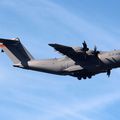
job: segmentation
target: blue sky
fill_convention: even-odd
[[[15,68],[12,67],[12,63],[5,54],[0,54],[0,119],[3,120],[45,120],[99,120],[120,120],[120,86],[119,88],[120,83],[119,79],[120,75],[120,69],[113,70],[111,77],[110,76],[109,80],[105,74],[98,75],[94,77],[90,80],[83,81],[79,81],[75,78],[69,77],[64,77],[31,71],[28,71]],[[93,48],[96,44],[100,50],[111,50],[120,48],[119,44],[120,34],[120,14],[119,16],[120,6],[119,8],[120,0],[63,0],[65,1],[57,0],[26,0],[22,1],[18,0],[0,0],[0,38],[9,38],[20,37],[21,41],[28,49],[33,55],[37,59],[51,58],[58,57],[62,56],[53,52],[55,51],[46,44],[54,42],[67,45],[80,46],[84,39],[88,42],[90,48]]]

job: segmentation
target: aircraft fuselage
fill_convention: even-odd
[[[112,69],[115,68],[120,67],[120,51],[115,50],[115,51],[108,52],[104,52],[100,54],[99,55],[99,59],[89,58],[91,59],[82,60],[81,62],[81,60],[76,63],[71,59],[66,57],[64,58],[55,59],[39,60],[33,60],[28,62],[28,67],[27,65],[26,69],[29,69],[37,71],[49,73],[59,75],[72,75],[72,72],[66,70],[69,68],[73,66],[74,66],[74,67],[79,65],[85,68],[84,69],[83,71],[82,69],[79,73],[79,74],[81,73],[82,75],[82,71],[85,72],[85,69],[87,69],[87,71],[90,71],[91,76],[95,74],[101,73],[103,72],[107,72],[107,71]],[[87,73],[83,75],[89,74]]]
[[[82,78],[86,79],[87,77],[90,78],[95,75],[97,74],[106,72],[109,77],[111,72],[112,68],[116,68],[120,67],[120,50],[116,50],[108,52],[98,51],[96,45],[93,50],[90,50],[87,45],[85,41],[81,44],[83,44],[83,47],[74,47],[57,44],[48,44],[52,47],[57,51],[61,53],[67,57],[65,57],[57,59],[37,60],[35,59],[34,58],[22,44],[19,39],[20,38],[10,39],[2,39],[1,37],[0,42],[0,48],[2,48],[2,51],[0,52],[6,52],[9,58],[12,60],[14,68],[15,67],[17,67],[25,69],[32,70],[36,71],[49,73],[59,75],[68,75],[76,77],[79,79],[83,79]]]

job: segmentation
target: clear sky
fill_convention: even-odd
[[[113,70],[110,78],[107,77],[106,74],[101,74],[94,77],[90,80],[83,81],[79,81],[75,78],[69,77],[64,77],[19,69],[12,67],[12,63],[5,54],[0,54],[0,120],[119,120],[120,118],[120,69]],[[28,49],[36,59],[52,58],[57,57],[62,57],[62,56],[53,52],[55,51],[46,44],[51,43],[59,43],[67,45],[80,46],[84,39],[88,42],[90,49],[97,45],[99,50],[108,50],[119,49],[120,47],[119,43],[120,39],[120,0],[0,0],[0,38],[10,38],[19,37],[23,43]]]

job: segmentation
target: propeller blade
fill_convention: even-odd
[[[97,55],[101,52],[98,51],[96,45],[94,48],[93,54],[97,57],[99,56]]]
[[[85,40],[82,44],[83,44],[83,48],[87,48],[87,45]]]
[[[94,50],[95,54],[97,51],[97,47],[95,45]]]
[[[107,72],[107,76],[110,77],[111,74],[111,70],[108,70]]]
[[[82,44],[83,44],[83,49],[82,50],[86,52],[87,51],[90,49],[87,47],[87,44],[85,40]]]

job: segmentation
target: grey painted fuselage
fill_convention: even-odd
[[[83,77],[83,79],[90,78],[95,75],[97,74],[106,72],[109,77],[111,72],[112,68],[116,68],[120,67],[120,50],[116,50],[108,52],[99,51],[98,52],[96,47],[95,46],[94,50],[89,50],[85,41],[84,40],[83,47],[71,47],[58,44],[48,44],[56,50],[65,55],[65,57],[57,59],[37,60],[33,58],[31,54],[27,51],[27,49],[23,46],[18,38],[12,39],[2,39],[1,37],[0,42],[0,47],[2,48],[2,52],[6,52],[10,59],[12,60],[14,68],[15,67],[17,67],[25,69],[43,72],[59,75],[69,75],[75,77],[77,77],[80,81]]]
[[[109,70],[113,70],[111,69],[120,67],[120,50],[116,51],[106,52],[101,52],[103,53],[99,54],[99,58],[98,60],[94,59],[81,60],[77,63],[71,59],[67,57],[61,58],[50,59],[44,60],[33,60],[28,62],[28,66],[24,69],[28,69],[43,72],[59,75],[69,75],[74,76],[76,77],[81,76],[81,78],[85,76],[88,77],[87,74],[91,75],[90,76],[101,73],[107,72]],[[78,72],[78,74],[74,74],[77,72]],[[70,70],[74,69],[73,70],[73,71]],[[75,68],[75,72],[74,70]],[[83,68],[85,69],[82,69]]]

